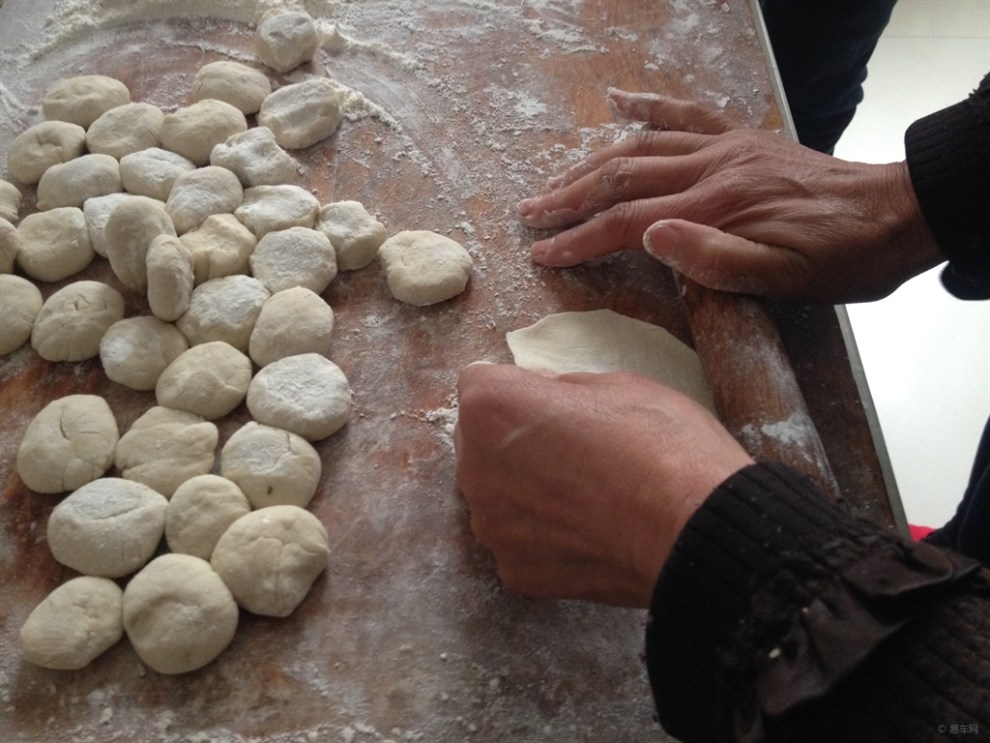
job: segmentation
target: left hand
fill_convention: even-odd
[[[838,302],[870,300],[885,296],[906,280],[944,260],[921,213],[905,162],[881,165],[846,162],[809,149],[770,131],[737,127],[721,114],[696,104],[658,96],[610,90],[609,99],[621,116],[654,126],[595,153],[563,175],[550,180],[546,193],[519,202],[520,221],[533,228],[568,228],[531,246],[533,261],[549,266],[570,266],[623,249],[645,249],[658,260],[711,289],[793,299]]]
[[[617,605],[647,607],[659,572],[683,525],[718,484],[753,460],[706,409],[680,393],[633,373],[568,374],[550,378],[514,367],[477,364],[463,369],[459,382],[459,418],[455,431],[458,484],[470,510],[471,527],[481,543],[493,551],[502,581],[509,588],[534,597],[590,599]]]

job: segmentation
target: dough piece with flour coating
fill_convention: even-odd
[[[238,274],[248,274],[250,257],[256,244],[255,235],[232,214],[216,214],[208,217],[201,226],[186,233],[180,239],[192,257],[195,284],[198,285],[210,280]]]
[[[254,511],[237,520],[220,538],[211,558],[211,564],[229,588],[240,606],[255,614],[280,617],[288,616],[302,602],[316,577],[326,568],[329,555],[328,535],[321,522],[310,512],[294,506],[273,506]]]
[[[109,285],[94,281],[78,281],[65,286],[48,297],[41,309],[32,327],[31,344],[40,356],[49,361],[81,361],[98,355],[101,339],[110,326],[124,317],[125,305],[122,295]]]
[[[285,185],[257,186],[246,189],[242,203],[235,211],[235,216],[253,232],[259,239],[270,232],[297,227],[313,228],[320,208],[319,201],[312,193],[298,186],[287,184]]]
[[[238,484],[251,503],[252,507],[258,509],[275,505],[307,506],[315,494],[322,471],[321,459],[315,448],[299,435],[286,430],[250,421],[231,435],[221,451],[220,464],[221,474]]]
[[[300,174],[300,166],[296,160],[279,145],[273,132],[265,126],[256,126],[245,132],[231,137],[224,143],[216,145],[212,151],[210,161],[211,165],[225,167],[236,174],[245,188],[262,185],[276,185],[289,183]]]
[[[247,130],[247,122],[243,113],[231,104],[215,99],[204,99],[165,116],[161,130],[161,141],[164,148],[181,155],[198,166],[206,165],[209,161],[212,149],[218,144],[224,142],[231,136]]]
[[[114,581],[102,577],[82,576],[70,580],[55,589],[33,610],[19,632],[24,659],[29,662],[46,668],[60,670],[76,670],[82,668],[120,640],[123,635],[122,610],[123,592]]]
[[[36,184],[50,167],[80,157],[85,151],[86,130],[77,124],[61,121],[44,121],[29,128],[14,138],[10,145],[8,156],[8,168],[11,176],[24,184]]]
[[[76,489],[102,476],[111,467],[119,435],[116,419],[107,403],[101,396],[78,394],[56,399],[44,407],[29,424],[18,449],[16,463],[18,473],[25,484],[34,491],[42,493],[59,493]]]
[[[174,322],[188,310],[194,286],[193,257],[180,238],[170,235],[160,235],[153,240],[148,248],[146,258],[149,308],[156,317],[167,322]]]
[[[263,366],[288,356],[309,353],[328,354],[334,321],[333,309],[317,294],[309,289],[298,286],[273,294],[262,307],[249,342],[249,355],[256,364]]]
[[[332,244],[323,232],[303,227],[293,227],[268,233],[259,240],[250,258],[251,273],[265,285],[270,292],[277,292],[297,286],[302,286],[320,294],[326,289],[337,274],[336,256]]]
[[[466,288],[474,261],[465,248],[455,241],[437,233],[423,230],[399,232],[383,242],[378,251],[378,258],[384,269],[389,289],[396,299],[415,306],[426,306],[448,300],[460,293]]]
[[[42,109],[46,119],[70,122],[86,129],[106,111],[130,102],[130,92],[124,83],[119,80],[101,75],[83,75],[62,80],[55,84],[46,94],[42,102]]]
[[[375,257],[379,248],[386,238],[386,227],[371,215],[359,201],[338,201],[323,206],[320,211],[317,226],[330,240],[335,250],[339,270],[346,271],[359,269],[369,264]]]
[[[229,413],[244,400],[251,378],[252,367],[250,359],[243,353],[224,341],[214,341],[193,346],[178,356],[161,374],[156,385],[156,399],[160,405],[179,410],[186,410],[209,420],[215,420]]]
[[[195,476],[209,473],[213,468],[219,433],[216,425],[190,412],[157,406],[150,409],[134,422],[118,443],[115,456],[115,463],[123,478],[143,483],[169,498],[181,483]]]
[[[271,83],[266,74],[259,70],[234,61],[222,60],[205,64],[196,74],[193,84],[193,96],[196,100],[215,99],[228,103],[247,115],[257,113],[265,97],[271,93]]]
[[[240,351],[247,353],[251,334],[264,304],[270,298],[270,293],[260,281],[250,276],[234,275],[208,281],[195,288],[192,294],[189,310],[175,323],[192,345],[214,341],[224,341]]]
[[[176,179],[182,174],[196,169],[196,165],[180,154],[157,147],[153,147],[128,154],[122,157],[119,164],[122,186],[130,193],[154,198],[163,202],[167,200]]]
[[[11,223],[17,223],[19,216],[19,210],[22,198],[21,191],[14,185],[4,180],[0,179],[0,219],[4,219]]]
[[[314,78],[298,83],[290,84],[275,91],[265,99],[258,114],[258,124],[272,130],[279,145],[287,149],[303,149],[331,136],[337,129],[342,118],[341,105],[343,95],[339,87],[327,78]]]
[[[90,152],[111,155],[119,160],[129,154],[155,147],[160,144],[161,125],[165,114],[157,107],[148,103],[136,102],[126,104],[109,110],[100,116],[87,130],[86,140],[87,148]]]
[[[201,226],[208,217],[215,214],[232,213],[241,204],[243,197],[243,189],[236,175],[227,169],[216,166],[207,166],[180,175],[174,182],[166,204],[166,211],[172,219],[176,232],[180,235]]]
[[[87,154],[72,160],[54,165],[43,173],[37,187],[37,207],[41,212],[60,207],[81,207],[87,199],[123,191],[118,162],[114,157],[104,154]]]
[[[16,262],[29,277],[43,281],[53,282],[68,278],[88,266],[95,256],[90,240],[88,227],[83,211],[76,207],[62,207],[25,216],[16,229],[16,239],[17,247]]]
[[[109,578],[119,578],[139,570],[151,557],[163,536],[167,500],[163,495],[140,483],[118,478],[108,477],[92,481],[81,487],[56,506],[48,520],[47,537],[53,556],[61,563],[83,574]]]
[[[13,273],[16,257],[19,250],[19,240],[16,227],[6,219],[0,216],[0,274],[9,274]]]
[[[287,72],[312,59],[319,45],[319,35],[313,18],[304,11],[290,11],[272,10],[263,15],[257,27],[256,42],[256,52],[259,59],[265,64],[279,72]]]
[[[19,348],[30,338],[34,322],[43,305],[43,298],[39,289],[31,282],[19,276],[10,274],[0,274],[0,317],[4,318],[0,324],[0,355],[9,353]]]
[[[198,669],[215,659],[229,644],[234,636],[238,621],[238,608],[232,594],[207,561],[191,555],[181,554],[165,554],[153,560],[126,585],[123,598],[123,625],[128,638],[142,661],[161,674],[180,674]]]
[[[586,312],[566,312],[547,316],[532,326],[507,333],[506,339],[517,366],[536,371],[551,371],[556,373],[630,371],[636,372],[683,392],[714,412],[714,402],[700,361],[694,350],[660,327],[607,310]]]
[[[160,201],[145,198],[138,200],[128,200],[115,207],[108,217],[104,230],[106,254],[115,275],[130,289],[142,291],[147,287],[147,253],[152,242],[161,235],[175,236],[175,230],[172,220]]]
[[[152,316],[136,316],[121,320],[110,326],[100,341],[100,359],[107,377],[113,381],[136,390],[150,390],[154,388],[161,373],[170,363],[188,348],[188,341],[174,325]]]
[[[291,431],[310,441],[325,439],[345,425],[353,407],[353,397],[346,377],[341,369],[327,358],[314,353],[285,357],[268,365],[256,374],[248,389],[247,406],[253,418],[258,422]]]
[[[251,511],[251,504],[236,483],[225,477],[207,474],[189,479],[178,487],[170,500],[166,514],[165,537],[172,552],[194,555],[208,561],[219,538],[233,522]]]

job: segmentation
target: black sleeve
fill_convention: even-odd
[[[973,94],[966,100],[923,118],[911,125],[905,135],[907,162],[913,185],[924,215],[949,263],[943,274],[943,283],[952,294],[965,299],[990,299],[990,75],[987,75]]]
[[[781,465],[754,465],[737,473],[716,490],[686,525],[655,586],[647,632],[646,658],[660,722],[668,732],[687,743],[730,740],[881,742],[952,740],[953,730],[964,740],[982,740],[990,734],[990,576],[979,562],[926,544],[902,541],[878,526],[852,518],[826,502],[810,482]]]

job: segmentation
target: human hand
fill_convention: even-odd
[[[534,597],[590,599],[617,605],[646,607],[662,566],[685,522],[718,484],[753,460],[705,408],[678,392],[631,373],[569,374],[549,378],[511,366],[476,364],[463,369],[459,381],[459,418],[455,431],[457,482],[470,510],[470,524],[479,541],[494,553],[500,578],[508,588]]]
[[[530,228],[569,228],[532,246],[533,261],[549,266],[572,266],[619,250],[644,248],[660,261],[708,288],[782,298],[838,302],[871,300],[885,296],[909,278],[944,260],[921,214],[905,163],[878,165],[846,162],[814,151],[769,131],[738,128],[724,116],[692,103],[657,96],[609,90],[609,101],[619,115],[654,126],[597,152],[548,184],[547,192],[519,203],[520,220]]]

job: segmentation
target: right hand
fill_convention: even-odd
[[[660,129],[644,131],[589,156],[585,161],[549,182],[547,192],[519,203],[520,218],[528,227],[567,229],[532,246],[533,260],[547,266],[567,267],[623,249],[644,248],[662,262],[708,288],[783,298],[838,302],[871,300],[887,295],[907,279],[945,260],[922,216],[905,163],[878,165],[846,162],[809,149],[770,131],[739,128],[720,114],[691,103],[655,96],[610,91],[610,101],[619,114]]]

